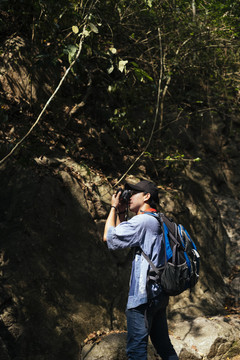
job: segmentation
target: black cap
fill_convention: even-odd
[[[143,192],[150,193],[152,199],[157,205],[159,201],[158,196],[158,189],[154,183],[147,180],[143,180],[135,184],[127,183],[125,185],[125,189],[128,190],[133,190]]]

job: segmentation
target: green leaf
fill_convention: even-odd
[[[153,79],[147,72],[142,69],[138,68],[135,68],[134,71],[138,77],[138,78],[142,79],[142,77],[144,77],[151,81],[153,81]]]
[[[79,33],[79,29],[78,26],[74,26],[76,25],[72,26],[72,30],[74,34],[75,32],[75,34]]]
[[[114,68],[113,64],[112,66],[111,64],[110,68],[107,69],[108,74],[111,74],[113,72]]]
[[[109,50],[112,54],[116,54],[117,53],[117,49],[113,47],[109,48]]]
[[[98,28],[92,23],[89,24],[89,25],[91,29],[92,32],[97,33],[98,33]]]
[[[144,154],[145,157],[150,157],[151,158],[152,157],[152,153],[145,151]]]
[[[89,31],[85,29],[82,33],[82,36],[83,34],[86,38],[87,37],[91,34],[90,33]]]
[[[126,66],[126,65],[128,62],[128,60],[120,60],[118,66],[119,70],[122,72],[125,70]]]
[[[135,68],[139,68],[139,65],[135,62],[131,62],[131,63]]]
[[[70,64],[71,63],[75,55],[78,50],[78,47],[74,45],[69,45],[65,48],[64,52],[68,54],[68,58]]]
[[[150,7],[151,9],[152,5],[153,0],[147,0],[146,2],[149,7]]]

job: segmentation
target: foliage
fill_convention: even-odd
[[[112,130],[112,135],[121,142],[127,137],[135,149],[142,150],[154,129],[154,136],[150,151],[152,158],[165,158],[178,149],[182,155],[186,150],[186,143],[182,141],[182,133],[189,137],[204,137],[204,129],[215,129],[217,137],[221,135],[221,131],[232,133],[232,114],[238,113],[239,97],[239,30],[238,21],[240,13],[240,6],[238,1],[215,0],[210,2],[203,0],[192,2],[184,0],[178,2],[169,0],[159,1],[152,0],[128,1],[124,0],[90,1],[63,0],[57,1],[14,0],[10,2],[2,2],[1,18],[2,48],[6,38],[11,35],[13,20],[15,25],[14,32],[26,38],[38,51],[32,55],[32,64],[51,63],[55,66],[68,67],[77,53],[79,38],[83,30],[83,25],[87,22],[85,37],[82,54],[72,70],[68,83],[71,98],[75,104],[80,104],[90,88],[90,94],[82,111],[85,116],[95,120],[100,127],[109,126]],[[159,82],[161,87],[158,120],[157,126],[153,129],[156,107]],[[197,152],[192,158],[199,158]]]

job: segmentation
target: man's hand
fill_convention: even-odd
[[[114,194],[112,195],[111,206],[113,206],[117,208],[119,207],[120,201],[120,197],[121,193],[120,191],[116,194]]]
[[[111,204],[111,208],[107,219],[105,225],[103,239],[105,242],[107,239],[107,234],[109,227],[116,227],[119,223],[119,222],[124,220],[124,214],[126,210],[127,206],[128,205],[124,202],[121,202],[120,198],[121,194],[120,190],[119,192],[116,193],[112,195]],[[121,217],[119,220],[119,216]]]
[[[127,208],[127,203],[125,201],[121,201],[121,193],[120,191],[115,194],[114,193],[112,197],[111,206],[112,206],[116,207],[118,211],[119,214],[120,212],[120,214],[125,212]]]

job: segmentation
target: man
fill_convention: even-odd
[[[178,357],[171,343],[169,336],[166,315],[166,309],[169,298],[162,290],[160,285],[152,284],[147,290],[147,276],[149,268],[149,264],[141,254],[142,249],[157,267],[164,265],[164,249],[163,236],[159,221],[155,217],[148,214],[149,212],[156,213],[156,206],[158,202],[158,189],[151,181],[143,180],[135,184],[126,183],[125,190],[131,190],[131,196],[129,202],[129,210],[137,215],[125,222],[125,213],[127,204],[121,202],[121,191],[112,196],[111,207],[105,226],[103,239],[107,242],[108,248],[112,250],[130,247],[135,249],[134,259],[132,265],[131,279],[126,312],[128,333],[127,338],[127,354],[129,360],[147,360],[147,351],[148,335],[150,335],[151,340],[157,352],[162,358],[162,360],[178,360]]]

